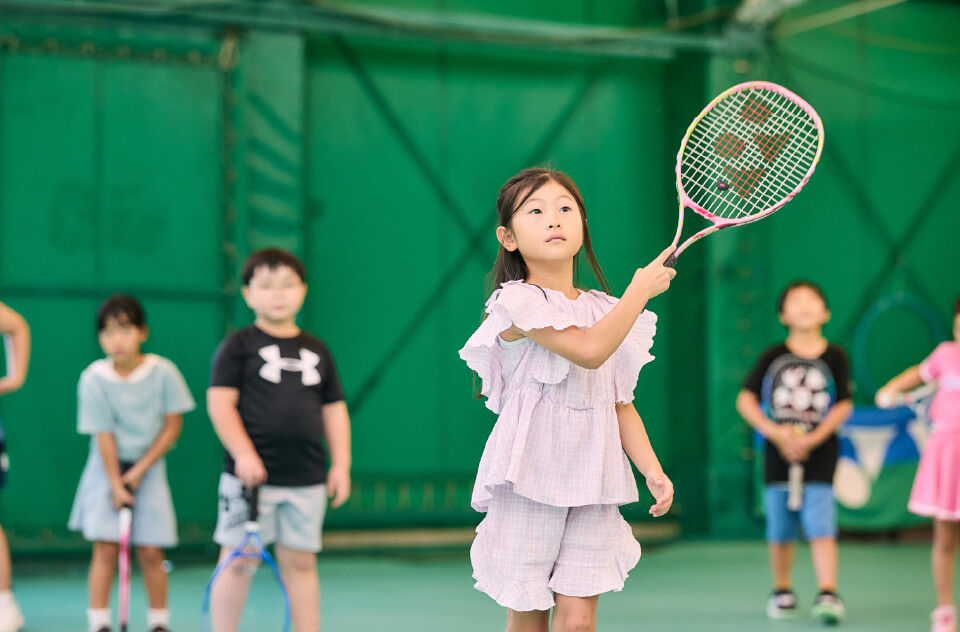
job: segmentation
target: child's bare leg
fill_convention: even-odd
[[[771,542],[769,545],[769,552],[771,569],[773,580],[773,586],[774,590],[787,590],[791,589],[792,585],[791,573],[794,556],[794,542]]]
[[[838,557],[837,542],[835,537],[812,538],[809,542],[814,569],[816,574],[820,591],[826,591],[835,592],[837,587],[838,563]]]
[[[552,628],[554,632],[596,632],[596,619],[598,600],[598,596],[586,597],[574,597],[557,594],[555,596],[556,606],[554,610]]]
[[[275,549],[276,554],[290,598],[291,608],[291,616],[295,632],[317,632],[320,628],[320,600],[316,553],[289,548],[277,543]]]
[[[163,549],[157,547],[143,546],[137,546],[136,551],[138,564],[142,573],[148,598],[149,608],[154,609],[163,609],[167,608],[168,584],[168,578],[163,566],[165,558]]]
[[[211,611],[212,627],[214,632],[236,632],[241,618],[253,576],[259,563],[257,559],[239,558],[234,560],[228,567],[224,569],[214,582],[211,593]],[[222,548],[220,557],[221,561],[230,555],[232,549]]]
[[[0,592],[9,591],[11,590],[12,581],[11,562],[8,544],[5,534],[1,526],[0,529]]]
[[[104,609],[109,608],[110,593],[115,572],[119,553],[119,545],[116,543],[99,541],[94,543],[88,578],[88,590],[91,609]]]
[[[549,632],[549,619],[550,611],[541,611],[537,610],[531,611],[516,611],[508,609],[506,632]]]
[[[931,556],[932,573],[939,606],[949,606],[954,604],[953,592],[957,551],[960,544],[960,523],[940,520],[934,520],[934,535]]]

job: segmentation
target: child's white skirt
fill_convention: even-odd
[[[477,528],[477,536],[471,548],[471,558],[474,570],[475,588],[486,593],[503,606],[517,611],[546,610],[555,605],[554,593],[570,596],[585,597],[622,589],[628,573],[639,561],[641,548],[616,505],[593,505],[566,508],[542,504],[519,495],[508,484],[495,487],[486,516]]]
[[[82,532],[85,539],[91,541],[117,542],[119,538],[119,514],[113,507],[110,483],[100,455],[96,450],[91,450],[78,487],[68,525],[71,530]],[[145,474],[135,494],[131,539],[135,545],[169,548],[178,544],[176,518],[166,474],[165,460],[161,459]]]

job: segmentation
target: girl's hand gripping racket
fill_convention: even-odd
[[[259,487],[248,488],[244,486],[243,493],[248,509],[248,518],[245,524],[245,531],[239,543],[231,553],[218,564],[207,583],[202,602],[202,612],[204,631],[209,632],[210,628],[209,612],[211,592],[214,583],[222,572],[235,560],[239,558],[255,559],[265,562],[270,568],[280,588],[284,602],[284,620],[282,631],[289,632],[291,617],[289,595],[277,564],[264,545],[260,536],[258,519],[259,507]]]
[[[685,240],[667,260],[664,266],[675,267],[677,258],[690,244],[718,230],[759,220],[778,210],[797,194],[812,174],[821,155],[824,139],[822,122],[813,108],[797,95],[779,85],[755,80],[732,87],[715,98],[689,126],[677,154],[676,183],[679,200],[679,217],[674,246],[680,241],[683,224],[684,208],[689,207],[713,224]]]

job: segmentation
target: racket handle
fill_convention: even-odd
[[[788,472],[788,493],[787,506],[790,511],[797,511],[802,508],[803,500],[803,484],[804,470],[802,465],[794,463],[790,465]]]
[[[664,267],[671,268],[676,268],[677,258],[673,252],[664,262]]]
[[[259,486],[253,487],[248,487],[244,486],[243,491],[244,498],[248,506],[248,520],[251,522],[257,522],[259,515]]]

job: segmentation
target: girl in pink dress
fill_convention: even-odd
[[[957,632],[957,609],[954,603],[953,590],[957,550],[960,545],[960,297],[954,304],[953,323],[954,341],[943,342],[919,365],[909,368],[886,384],[876,395],[877,405],[884,406],[897,399],[900,394],[923,383],[938,381],[937,391],[929,410],[929,415],[933,422],[933,428],[919,463],[908,506],[911,513],[934,518],[934,536],[931,560],[933,577],[938,599],[938,606],[931,615],[933,632]]]
[[[479,526],[471,551],[476,587],[508,609],[507,632],[546,632],[553,607],[553,632],[595,629],[598,594],[621,590],[628,573],[640,559],[640,548],[618,506],[640,500],[627,455],[635,462],[656,502],[649,513],[661,517],[671,507],[674,487],[661,468],[633,402],[639,371],[650,359],[657,316],[643,308],[649,299],[667,290],[675,271],[662,265],[674,248],[668,248],[647,267],[637,270],[621,299],[612,297],[592,250],[582,196],[571,179],[560,172],[529,168],[507,181],[497,199],[499,253],[491,275],[496,289],[488,299],[485,320],[459,353],[481,379],[487,407],[499,416],[483,451],[471,504],[486,516]],[[604,292],[579,289],[578,263],[582,247]]]

